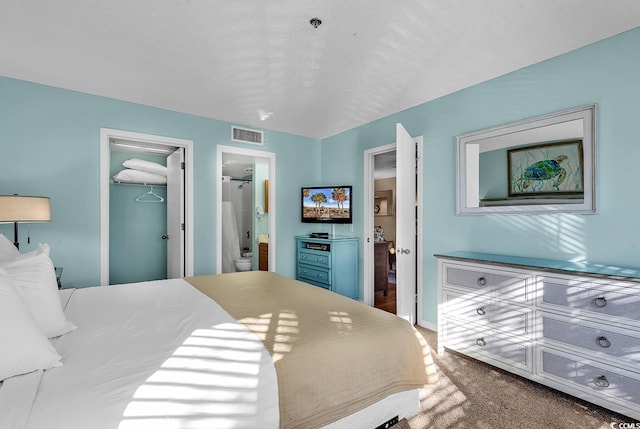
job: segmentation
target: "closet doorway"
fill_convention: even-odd
[[[101,285],[117,284],[188,276],[193,274],[192,181],[192,141],[110,129],[101,129],[100,150],[101,170],[101,240],[100,244],[101,272]]]
[[[216,246],[217,252],[216,273],[224,273],[251,270],[275,271],[276,244],[275,237],[275,222],[276,218],[275,195],[276,190],[275,177],[275,153],[219,145],[217,153],[217,219]]]

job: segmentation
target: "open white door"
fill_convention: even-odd
[[[399,122],[396,126],[396,163],[397,167],[396,182],[396,263],[397,301],[397,315],[409,321],[412,325],[416,323],[416,180],[416,153],[415,142],[402,125]]]
[[[184,201],[185,189],[184,148],[180,148],[167,157],[167,233],[164,238],[167,240],[167,278],[180,278],[185,276],[185,224]]]

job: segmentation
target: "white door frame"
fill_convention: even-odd
[[[193,141],[183,139],[105,128],[100,128],[100,283],[103,287],[109,284],[109,203],[110,165],[110,138],[116,139],[176,147],[181,147],[185,149],[186,174],[185,181],[186,190],[185,199],[185,276],[193,276],[194,268],[194,254],[193,196]]]
[[[216,190],[217,194],[216,203],[216,273],[222,273],[222,178],[223,174],[222,167],[222,158],[224,153],[248,156],[256,158],[268,158],[269,172],[268,176],[269,180],[268,195],[269,207],[269,224],[268,271],[276,271],[276,206],[276,154],[272,152],[263,151],[223,145],[217,145],[217,163]]]
[[[363,300],[365,304],[372,306],[374,305],[374,221],[374,198],[375,194],[374,187],[374,159],[376,155],[396,150],[396,142],[389,144],[369,149],[364,151],[364,226],[363,235],[364,239],[363,272]],[[423,267],[422,261],[423,253],[423,184],[423,164],[422,160],[423,146],[423,136],[413,137],[416,144],[418,161],[417,166],[417,202],[418,208],[417,217],[417,260],[416,264],[417,274],[416,282],[417,286],[418,304],[416,319],[417,323],[423,326],[422,315],[422,301]]]

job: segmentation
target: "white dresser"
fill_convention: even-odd
[[[456,252],[438,255],[438,352],[442,353],[446,347],[548,386],[636,419],[640,419],[640,270],[635,269],[467,252]]]

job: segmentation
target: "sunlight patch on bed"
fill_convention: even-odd
[[[231,323],[222,323],[207,329],[196,329],[136,391],[124,412],[118,429],[143,428],[163,429],[196,428],[232,428],[259,425],[256,420],[258,412],[258,385],[263,346],[260,340],[241,326]]]
[[[353,322],[351,317],[348,312],[338,311],[329,311],[328,313],[330,321],[336,324],[338,328],[339,332],[344,332],[352,330],[353,326]]]
[[[283,310],[275,316],[271,313],[264,314],[257,317],[247,317],[238,321],[243,324],[261,340],[269,350],[274,362],[279,361],[284,355],[292,350],[292,345],[297,339],[300,332],[299,327],[299,321],[295,312]]]

